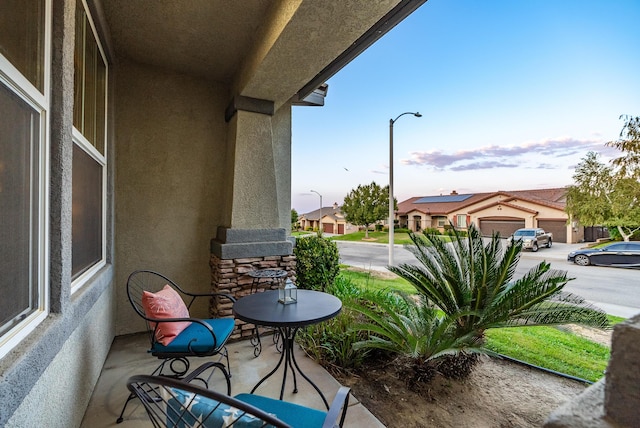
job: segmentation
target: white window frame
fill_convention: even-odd
[[[45,0],[44,48],[44,60],[43,67],[44,79],[43,92],[41,92],[17,69],[0,53],[0,83],[12,91],[35,110],[40,112],[40,140],[38,166],[39,173],[38,188],[39,194],[37,199],[39,204],[38,233],[37,241],[38,255],[32,259],[37,265],[37,278],[33,279],[39,290],[38,295],[37,309],[23,320],[0,337],[0,358],[4,357],[7,353],[21,342],[43,322],[49,314],[50,308],[49,275],[49,181],[50,177],[49,168],[50,149],[49,138],[50,133],[49,122],[50,94],[52,13],[50,0]]]
[[[102,168],[102,238],[101,259],[72,281],[71,288],[72,294],[81,289],[88,281],[92,277],[101,269],[106,265],[106,251],[107,189],[107,167],[108,163],[107,154],[108,131],[107,126],[108,108],[108,87],[109,65],[100,40],[92,17],[85,0],[82,0],[82,4],[95,39],[100,54],[105,65],[105,95],[104,100],[105,104],[104,109],[105,114],[104,121],[105,128],[104,137],[104,155],[100,153],[98,149],[85,138],[77,128],[73,127],[73,143],[84,151],[98,163]]]
[[[466,214],[457,214],[456,217],[456,227],[461,229],[465,229],[467,226],[467,218]]]

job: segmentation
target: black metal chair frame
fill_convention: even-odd
[[[207,427],[207,420],[216,408],[210,408],[210,413],[204,416],[204,421],[200,421],[198,417],[192,414],[189,408],[190,403],[182,403],[181,409],[168,409],[170,397],[175,399],[175,389],[191,394],[189,401],[194,402],[196,396],[204,397],[240,410],[240,415],[227,426],[231,426],[246,414],[262,420],[262,426],[272,426],[278,428],[292,428],[290,425],[279,419],[274,415],[237,398],[191,384],[184,380],[156,376],[142,375],[138,375],[130,377],[126,384],[132,394],[140,398],[154,427],[167,427],[184,426]],[[342,386],[338,391],[324,419],[322,428],[343,427],[348,407],[350,388]],[[176,417],[180,418],[176,421],[168,421]]]
[[[229,299],[232,303],[236,300],[233,296],[223,293],[216,292],[206,293],[191,293],[183,289],[173,281],[164,275],[150,270],[137,270],[130,274],[127,281],[127,296],[136,313],[145,320],[150,347],[150,353],[162,361],[151,374],[179,379],[184,379],[190,382],[194,380],[200,381],[206,388],[211,378],[217,369],[221,371],[226,381],[228,394],[231,390],[230,378],[231,376],[229,358],[225,344],[229,337],[218,338],[212,328],[203,319],[195,318],[174,318],[156,319],[147,317],[142,304],[143,291],[158,292],[166,283],[180,294],[189,310],[197,298],[204,297],[213,299],[220,298]],[[161,352],[153,350],[156,342],[156,332],[161,323],[180,322],[185,321],[200,324],[212,335],[213,345],[204,352],[192,349],[189,343],[189,352]],[[188,374],[190,367],[189,357],[205,357],[219,355],[218,361],[204,363]],[[131,392],[123,407],[117,422],[121,424],[128,403],[137,396]],[[170,374],[165,374],[166,367],[170,370]],[[224,357],[226,365],[221,362]],[[208,376],[204,376],[210,368]],[[149,286],[152,281],[154,286]]]
[[[252,278],[252,281],[250,291],[251,294],[258,292],[261,283],[268,283],[270,286],[275,283],[279,286],[285,281],[288,275],[287,271],[282,269],[270,268],[254,270],[247,272],[246,274]],[[251,346],[254,346],[254,357],[258,357],[261,353],[262,348],[261,337],[258,326],[254,326],[254,334],[250,339]],[[282,352],[282,344],[280,343],[279,330],[273,330],[272,340],[278,351]]]

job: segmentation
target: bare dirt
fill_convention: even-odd
[[[588,385],[515,363],[484,356],[466,380],[450,380],[438,376],[418,392],[409,390],[405,377],[407,372],[398,372],[394,364],[368,368],[366,374],[343,376],[338,376],[338,380],[344,385],[352,388],[352,394],[386,426],[391,428],[426,427],[438,428],[467,427],[541,427],[550,413],[564,402],[580,394]]]

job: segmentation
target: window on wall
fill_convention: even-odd
[[[467,227],[466,220],[466,214],[460,214],[456,216],[456,227],[459,228],[465,228]]]
[[[46,4],[45,0],[3,0],[0,9],[0,54],[14,66],[40,93],[44,93],[44,87],[45,75],[44,71],[45,47],[45,39],[44,35],[45,25],[45,10]]]
[[[106,178],[106,116],[107,64],[85,4],[78,0],[76,14],[76,24],[74,91],[74,135],[72,196],[72,291],[82,285],[94,272],[105,264]]]
[[[48,76],[50,29],[50,3],[45,0],[3,0],[0,15],[0,273],[0,319],[0,358],[4,355],[40,323],[48,314],[47,259],[48,236],[47,231],[48,126],[46,120],[49,107],[49,90]]]

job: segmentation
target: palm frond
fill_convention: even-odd
[[[603,329],[611,328],[606,314],[603,310],[588,302],[581,297],[571,293],[561,292],[556,294],[551,298],[520,312],[518,316],[507,320],[504,326],[520,326],[577,324]]]
[[[350,308],[359,312],[369,321],[352,326],[354,330],[370,332],[368,339],[355,343],[354,347],[358,349],[373,348],[391,351],[413,359],[427,361],[440,353],[455,347],[462,348],[473,345],[474,336],[463,337],[456,334],[457,321],[455,317],[446,316],[429,307],[425,301],[417,301],[412,297],[400,292],[394,291],[403,303],[400,310],[394,304],[387,302],[378,302],[375,309],[370,308],[363,304],[356,304],[350,303]]]
[[[409,248],[419,261],[419,265],[402,264],[389,269],[412,284],[427,301],[441,310],[456,323],[458,335],[474,334],[481,338],[485,329],[513,325],[537,325],[567,323],[578,323],[598,326],[607,325],[601,311],[589,308],[585,302],[568,301],[562,291],[567,282],[571,280],[566,271],[551,269],[550,263],[542,262],[517,279],[513,280],[522,250],[522,241],[514,241],[505,246],[497,233],[487,240],[475,226],[471,224],[465,237],[454,228],[451,243],[446,243],[438,236],[430,233],[423,238],[410,233],[413,245]]]

